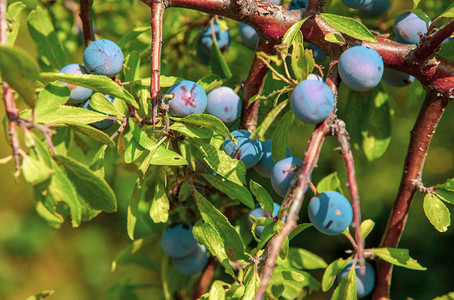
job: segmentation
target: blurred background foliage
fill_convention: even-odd
[[[35,211],[32,188],[20,176],[15,180],[12,161],[0,166],[2,177],[0,185],[0,294],[2,299],[22,299],[45,290],[55,290],[51,299],[133,299],[128,290],[137,290],[141,299],[160,299],[155,292],[161,290],[158,271],[123,264],[111,273],[111,264],[118,252],[131,243],[126,234],[126,207],[137,177],[126,165],[117,163],[117,154],[109,150],[107,154],[108,181],[116,192],[119,204],[119,212],[115,214],[104,214],[74,230],[68,223],[58,230],[47,225]],[[379,87],[388,93],[392,119],[392,137],[388,150],[380,159],[370,162],[358,148],[354,151],[358,183],[361,197],[362,217],[373,219],[377,225],[367,241],[367,247],[374,247],[378,245],[398,188],[411,129],[413,125],[424,97],[424,89],[416,82],[407,87],[400,89],[381,83]],[[430,299],[448,292],[454,287],[453,264],[454,235],[451,227],[445,234],[437,232],[425,217],[422,207],[422,195],[418,193],[413,203],[405,232],[400,243],[400,248],[409,248],[411,255],[429,269],[425,273],[396,267],[393,276],[392,295],[394,299]],[[188,24],[208,18],[206,14],[184,9],[167,9],[164,20],[164,46],[162,54],[162,74],[183,77],[194,81],[210,73],[208,67],[199,63],[196,51],[197,40],[201,27],[188,31]],[[67,0],[48,1],[26,0],[27,10],[23,17],[17,45],[37,58],[37,50],[27,30],[26,15],[38,5],[48,9],[64,48],[67,62],[82,63],[83,42],[77,17],[68,9]],[[136,27],[149,26],[150,9],[139,1],[127,0],[95,1],[93,6],[97,38],[109,38],[117,42]],[[438,184],[454,176],[454,166],[452,128],[454,116],[453,107],[448,107],[433,140],[427,159],[423,179],[426,186]],[[326,236],[311,228],[294,240],[292,245],[305,248],[323,257],[328,263],[340,256],[344,256],[350,245],[345,238]],[[234,87],[246,78],[254,52],[242,44],[235,21],[227,20],[231,36],[231,46],[224,54],[234,76],[227,84]],[[337,172],[345,187],[346,177],[342,156],[335,149],[338,143],[334,137],[328,137],[323,147],[318,165],[313,175],[314,184],[331,172]],[[362,19],[369,28],[392,34],[391,28],[395,18],[402,12],[412,8],[412,1],[394,1],[389,12],[378,19]],[[147,31],[126,44],[123,48],[141,52],[141,76],[148,77],[149,72],[151,32]],[[302,157],[313,127],[298,123],[290,133],[288,143],[294,156]],[[453,1],[447,0],[423,1],[420,6],[433,20]],[[327,0],[328,12],[355,16],[355,12],[344,7],[339,0]],[[339,95],[339,117],[346,115],[345,104],[354,95],[342,84]],[[274,193],[268,181],[251,170],[248,176],[266,187],[274,196],[277,203],[282,199]],[[71,148],[79,159],[84,160],[94,153],[84,150],[82,137],[81,142]],[[440,54],[449,59],[454,60],[454,40],[442,46]],[[140,223],[139,237],[152,234],[151,220]],[[281,84],[268,77],[264,92],[269,93]],[[3,141],[0,145],[0,159],[11,154],[11,148]],[[153,243],[149,255],[161,254],[160,243]],[[307,299],[325,299],[326,295],[315,293]],[[307,223],[308,219],[303,207],[300,220]],[[0,140],[5,141],[7,129],[0,131]],[[0,104],[0,118],[5,119],[4,106]],[[245,224],[245,215],[238,217],[237,224]],[[262,119],[268,107],[265,102],[260,113]],[[49,68],[44,62],[40,62],[42,71]],[[314,275],[321,280],[322,271]],[[21,108],[26,108],[25,103],[18,103]],[[323,65],[327,71],[327,59]]]

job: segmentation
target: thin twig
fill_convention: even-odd
[[[80,0],[80,15],[79,13],[82,23],[82,27],[85,45],[87,46],[96,39],[95,38],[93,27],[92,8],[93,0]]]

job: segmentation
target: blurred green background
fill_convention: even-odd
[[[116,254],[130,243],[126,233],[126,207],[137,177],[125,165],[117,164],[116,153],[108,153],[108,160],[114,173],[108,178],[117,195],[120,208],[117,214],[103,214],[74,230],[68,223],[58,230],[47,225],[35,212],[32,188],[21,177],[15,178],[12,161],[0,166],[2,177],[0,184],[0,295],[2,299],[22,299],[45,290],[55,290],[51,299],[123,299],[111,289],[115,284],[126,285],[131,281],[159,287],[156,273],[132,266],[120,266],[115,272],[111,272],[111,264]],[[374,247],[378,245],[399,185],[410,132],[425,93],[418,81],[406,88],[398,89],[382,83],[381,87],[391,95],[389,102],[393,113],[392,138],[388,151],[379,159],[369,163],[361,151],[354,150],[363,219],[372,218],[377,224],[367,241],[367,247]],[[399,247],[410,249],[410,255],[429,269],[425,272],[394,268],[392,294],[393,299],[431,299],[454,289],[453,264],[454,233],[451,227],[445,234],[437,232],[425,217],[422,207],[422,195],[418,193],[413,203],[407,225]],[[198,64],[195,47],[200,29],[184,34],[181,29],[187,20],[201,18],[203,14],[187,10],[170,9],[165,13],[164,41],[162,74],[180,76],[195,80],[209,73],[208,67]],[[149,25],[150,10],[139,1],[94,1],[95,22],[98,36],[116,41],[136,27]],[[434,137],[427,159],[423,178],[426,186],[438,184],[454,176],[454,165],[452,132],[454,112],[452,107],[448,107]],[[82,62],[83,43],[78,36],[77,27],[70,11],[65,8],[64,1],[41,1],[25,0],[28,12],[39,4],[48,7],[67,50],[68,62]],[[323,257],[328,263],[345,253],[349,245],[345,238],[324,236],[311,227],[294,242],[294,246],[304,247]],[[232,86],[245,78],[254,52],[243,45],[238,35],[236,22],[229,21],[232,43],[225,55],[234,76]],[[337,171],[345,187],[346,177],[342,156],[335,149],[338,143],[334,137],[328,137],[324,145],[312,180],[316,183],[327,174]],[[294,156],[302,157],[314,126],[293,126],[288,142]],[[387,16],[378,20],[363,20],[367,25],[391,33],[390,27],[396,16],[413,5],[411,1],[395,1]],[[145,33],[124,47],[129,50],[134,49],[142,53],[142,76],[149,76],[149,57],[150,33]],[[451,0],[423,1],[420,7],[433,19],[450,4]],[[28,32],[25,13],[17,44],[36,57],[37,52]],[[6,129],[0,131],[0,158],[10,155],[12,151],[6,141]],[[339,14],[355,14],[337,1],[328,1],[327,7]],[[454,56],[454,41],[443,45],[441,54],[452,60]],[[341,97],[350,93],[341,85],[339,104],[341,119],[346,99]],[[248,175],[271,190],[269,181],[252,172]],[[158,299],[147,288],[141,292],[143,299]],[[326,299],[327,295],[315,293],[308,299]],[[4,106],[0,104],[0,118],[5,116]],[[303,207],[300,220],[308,221]],[[273,82],[265,87],[265,93],[271,91]],[[321,280],[322,272],[315,272],[315,276]],[[24,103],[19,103],[20,108],[25,108]],[[275,196],[278,203],[281,197]]]

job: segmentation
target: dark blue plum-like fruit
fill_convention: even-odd
[[[401,43],[410,44],[415,44],[420,42],[420,37],[428,32],[428,28],[426,22],[423,20],[413,12],[405,12],[398,16],[395,21],[393,28],[397,41]]]
[[[324,61],[325,60],[327,56],[326,55],[321,49],[316,46],[312,44],[310,44],[306,47],[311,50],[312,50],[314,59],[316,63],[320,63]]]
[[[206,108],[207,104],[207,96],[205,92],[201,86],[196,83],[192,81],[187,80],[183,80],[174,84],[167,92],[168,95],[173,95],[173,98],[167,101],[169,105],[169,111],[172,116],[177,116],[182,117],[194,114],[199,114],[204,112]]]
[[[222,52],[226,51],[230,43],[230,35],[229,30],[222,31],[218,24],[214,21],[213,25],[213,29],[210,23],[202,33],[199,39],[198,50],[198,54],[200,59],[203,64],[208,64],[211,50],[211,48],[214,42],[213,39],[213,35],[212,33],[214,29],[214,35],[216,39],[218,47]]]
[[[370,294],[374,288],[375,284],[375,271],[373,267],[370,263],[366,262],[365,265],[365,274],[361,274],[360,269],[358,261],[355,266],[356,281],[357,291],[357,295],[359,298],[364,297]],[[337,279],[339,283],[348,273],[351,269],[353,264],[353,260],[351,260],[347,266],[338,274]]]
[[[323,78],[318,75],[311,73],[307,76],[307,78],[305,79],[309,80],[313,80],[321,82],[323,82]]]
[[[334,95],[329,87],[323,82],[312,80],[304,80],[296,86],[291,96],[291,104],[292,110],[296,117],[305,123],[314,124],[320,123],[330,115],[334,108],[335,101],[334,99]]]
[[[267,218],[274,218],[278,216],[278,211],[279,213],[280,206],[277,202],[273,202],[273,208],[274,206],[272,213],[271,212],[262,210],[260,206],[259,206],[255,208],[249,213],[249,217],[248,219],[251,226],[252,226],[253,222],[250,216],[252,216],[257,219],[260,218],[266,217]],[[260,237],[264,230],[265,226],[256,226],[255,231],[255,236]]]
[[[306,8],[307,4],[307,0],[293,0],[290,2],[289,9],[291,10],[295,10],[302,9]]]
[[[239,33],[242,40],[246,46],[250,47],[251,48],[256,48],[257,45],[259,41],[259,37],[255,29],[251,26],[247,24],[241,23],[239,23]]]
[[[63,82],[58,83],[66,85],[70,88],[70,97],[67,103],[73,104],[77,104],[81,103],[85,101],[92,95],[93,91],[90,89],[72,84]],[[61,69],[59,73],[72,74],[87,74],[87,72],[83,66],[79,64],[69,64]]]
[[[277,194],[284,196],[287,192],[290,186],[291,181],[292,181],[296,174],[296,167],[303,162],[301,159],[296,157],[288,157],[283,159],[276,163],[272,170],[271,177],[271,182],[273,187]]]
[[[382,58],[378,52],[370,48],[362,46],[355,46],[348,49],[341,54],[338,66],[339,74],[344,84],[354,91],[367,91],[375,87],[380,81],[383,75],[384,69],[384,64]]]
[[[342,1],[346,6],[351,8],[358,9],[363,8],[371,4],[373,0],[342,0]]]
[[[377,17],[386,13],[386,11],[390,8],[391,4],[388,0],[373,0],[372,3],[361,8],[360,9],[361,13],[367,17],[371,17],[372,18]]]
[[[385,68],[385,70],[383,76],[383,81],[384,81],[388,84],[397,87],[403,87],[408,85],[415,81],[415,77],[406,73],[397,71],[395,70]]]
[[[90,124],[96,128],[101,129],[106,129],[110,127],[114,124],[115,121],[110,119],[106,119],[104,120],[95,122]],[[90,100],[87,100],[82,106],[82,108],[91,110],[95,111],[94,110],[89,104]],[[104,96],[113,103],[114,103],[115,99],[111,96],[106,94]]]
[[[230,132],[238,142],[237,146],[231,139],[226,138],[224,142],[224,151],[231,157],[241,161],[245,164],[246,168],[250,168],[254,166],[261,158],[263,150],[262,147],[262,143],[258,140],[249,138],[251,134],[249,131],[242,129]]]
[[[204,270],[208,262],[208,258],[207,253],[205,246],[201,245],[197,245],[194,251],[187,255],[182,257],[173,257],[173,262],[175,266],[180,272],[184,274],[191,275],[196,274]]]
[[[89,45],[88,45],[83,54],[83,59],[85,68],[90,74],[104,75],[109,77],[113,77],[118,74],[121,70],[123,65],[123,54],[120,48],[117,44],[112,41],[105,39],[101,39],[94,41]]]
[[[353,218],[353,211],[350,202],[340,193],[333,191],[327,191],[311,199],[308,208],[308,215],[315,228],[321,232],[328,235],[336,235],[341,233],[351,225]]]
[[[208,114],[215,116],[227,124],[234,122],[239,116],[241,112],[242,104],[240,97],[229,87],[219,87],[209,92],[207,96],[207,105],[206,109]]]
[[[164,252],[170,256],[175,257],[182,257],[186,256],[195,251],[198,245],[197,241],[194,237],[192,231],[192,225],[185,223],[175,223],[168,227],[164,232],[161,238],[161,242]]]
[[[262,146],[263,152],[262,156],[259,162],[254,166],[254,170],[255,170],[261,175],[265,177],[270,178],[271,176],[272,170],[275,164],[274,160],[271,153],[271,145],[272,141],[271,140],[267,140],[263,142],[262,141]],[[290,157],[291,156],[291,152],[289,148],[287,147],[286,153],[286,157]]]

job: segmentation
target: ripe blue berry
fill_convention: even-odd
[[[257,45],[259,41],[259,37],[255,29],[251,26],[243,23],[239,23],[239,33],[242,40],[246,45],[247,46],[251,48],[256,48]]]
[[[292,0],[289,6],[290,11],[291,10],[295,10],[302,9],[306,8],[307,4],[307,0]]]
[[[324,61],[325,60],[327,56],[325,55],[321,49],[316,46],[312,44],[310,44],[306,47],[311,50],[312,50],[314,59],[316,63],[320,63]]]
[[[87,88],[63,82],[58,82],[61,84],[67,85],[69,87],[70,91],[70,97],[68,101],[68,103],[73,104],[77,104],[81,103],[85,101],[90,97],[93,92],[92,90]],[[83,66],[78,64],[69,64],[61,69],[59,73],[72,74],[87,74],[87,72]]]
[[[340,193],[333,191],[329,191],[322,193],[318,196],[312,198],[309,203],[308,210],[308,215],[315,228],[321,232],[328,235],[336,235],[341,233],[352,224],[353,216],[353,211],[350,202]]]
[[[192,231],[192,225],[185,223],[175,223],[167,228],[164,232],[162,236],[161,241],[162,247],[165,253],[173,257],[182,257],[186,256],[195,251],[198,245],[197,241],[194,237]]]
[[[183,80],[174,84],[167,92],[167,94],[172,94],[173,98],[168,101],[170,114],[174,116],[184,117],[189,115],[203,113],[207,105],[207,96],[205,92],[201,86],[196,83],[192,81],[187,80]]]
[[[214,89],[208,93],[207,98],[207,105],[206,109],[208,114],[215,116],[227,124],[234,122],[239,116],[241,112],[242,104],[240,97],[229,87],[221,87]]]
[[[105,119],[105,120],[95,122],[90,124],[91,125],[99,129],[106,129],[113,125],[114,121],[114,120],[109,119]],[[95,110],[89,105],[89,101],[91,100],[87,100],[82,106],[82,108],[91,110]],[[111,96],[106,94],[104,96],[113,103],[114,103],[115,99]]]
[[[412,44],[417,44],[420,40],[420,36],[426,34],[428,30],[426,22],[414,13],[410,12],[405,12],[395,19],[393,29],[397,41],[401,43]]]
[[[207,252],[205,246],[201,245],[197,245],[194,251],[187,255],[182,257],[173,257],[173,262],[175,266],[178,270],[184,274],[191,275],[196,274],[202,271],[206,266],[208,262],[208,257],[206,253]]]
[[[370,263],[366,262],[365,265],[365,274],[360,274],[360,267],[358,261],[355,267],[356,280],[357,292],[357,296],[360,298],[364,297],[371,293],[374,288],[375,284],[375,272],[373,267]],[[352,269],[353,260],[351,260],[347,266],[338,274],[337,279],[339,283],[348,273]]]
[[[339,59],[338,69],[340,77],[346,86],[355,91],[366,91],[375,87],[381,80],[384,70],[384,64],[382,58],[378,52],[370,48],[362,46],[355,46],[343,52]]]
[[[415,77],[406,73],[401,72],[390,69],[385,68],[385,70],[383,76],[383,80],[388,84],[397,87],[403,87],[408,85],[412,83],[415,79]]]
[[[273,206],[274,208],[272,213],[271,214],[269,213],[271,212],[262,210],[260,206],[259,206],[255,208],[249,213],[249,217],[248,219],[251,226],[252,226],[253,222],[250,216],[252,216],[257,219],[260,218],[264,217],[269,218],[274,218],[278,216],[279,208],[280,210],[280,205],[275,202],[273,202]],[[255,230],[255,234],[258,238],[262,234],[265,227],[266,226],[256,226]]]
[[[372,3],[361,8],[360,9],[361,13],[368,17],[377,17],[384,14],[389,8],[391,4],[388,0],[373,0]]]
[[[296,157],[288,157],[283,159],[276,163],[272,170],[271,177],[271,182],[273,187],[277,194],[284,196],[289,188],[292,181],[296,174],[296,167],[303,162],[301,159]]]
[[[260,160],[254,167],[254,168],[257,172],[258,173],[263,176],[269,178],[271,177],[272,170],[275,164],[274,160],[271,153],[271,140],[267,140],[263,142],[262,141],[262,146],[263,152],[262,156]],[[291,152],[289,148],[287,147],[286,153],[286,157],[290,157],[291,156]]]
[[[335,102],[334,100],[334,96],[330,88],[323,82],[312,80],[304,80],[296,86],[291,96],[291,105],[293,112],[297,118],[304,122],[311,124],[316,124],[321,122],[327,118],[331,113],[333,111]]]
[[[259,140],[255,139],[249,139],[251,134],[248,130],[239,129],[231,132],[234,138],[238,141],[238,146],[230,139],[226,138],[224,142],[224,151],[231,157],[242,161],[248,169],[254,166],[261,158],[263,150],[262,148],[262,144]]]
[[[202,33],[199,40],[198,51],[199,58],[200,58],[202,63],[208,64],[212,45],[214,43],[213,39],[212,28],[210,23]],[[217,44],[222,53],[228,48],[230,41],[230,37],[229,30],[221,31],[219,25],[214,21],[213,26],[214,34],[216,38]]]
[[[83,54],[83,59],[86,70],[91,74],[104,75],[109,77],[113,77],[121,71],[123,63],[123,54],[121,50],[117,44],[112,41],[105,39],[100,39],[91,43],[85,50]]]
[[[363,8],[366,6],[371,4],[372,2],[372,0],[342,0],[343,3],[348,7],[356,9]]]

